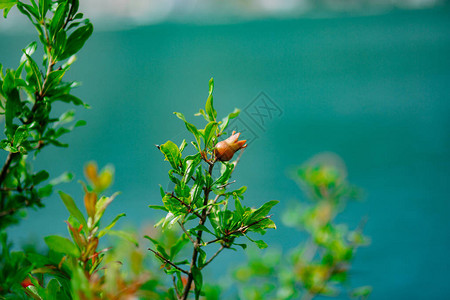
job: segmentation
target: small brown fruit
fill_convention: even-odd
[[[216,144],[214,152],[217,159],[221,161],[227,161],[231,160],[235,152],[248,146],[244,143],[246,143],[246,140],[242,140],[240,141],[238,140],[240,133],[235,133],[235,131],[233,131],[232,135],[226,139]]]

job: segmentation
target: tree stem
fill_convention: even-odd
[[[199,229],[197,238],[195,242],[191,261],[190,268],[186,285],[184,289],[183,294],[181,298],[182,300],[186,300],[188,298],[189,292],[191,288],[193,280],[193,274],[192,270],[196,265],[199,246],[200,248],[201,239],[203,231]],[[206,221],[208,208],[204,206],[208,205],[208,198],[211,191],[211,187],[207,186],[204,191],[204,201],[203,206],[205,207],[202,211],[201,217],[198,224],[203,225]],[[215,161],[210,163],[208,173],[211,175],[214,167]]]

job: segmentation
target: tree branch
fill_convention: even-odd
[[[234,234],[246,231],[250,227],[255,225],[266,219],[270,218],[272,216],[266,216],[250,224],[239,228],[228,233],[223,236],[210,241],[205,244],[207,245],[222,240]]]
[[[186,300],[189,294],[193,281],[193,269],[196,265],[198,253],[198,245],[200,245],[203,231],[199,229],[196,241],[193,243],[194,247],[190,266],[190,270],[188,276],[187,282],[184,289],[183,294],[181,299]],[[204,225],[207,217],[207,212],[208,208],[206,206],[208,202],[209,194],[211,191],[211,187],[207,186],[204,191],[204,201],[203,206],[205,206],[202,212],[199,222],[200,225]],[[208,172],[211,176],[213,170],[216,159],[211,163],[209,164],[209,168]]]
[[[200,270],[207,266],[214,258],[218,256],[218,255],[225,247],[226,246],[222,245],[221,246],[215,254],[200,268]]]
[[[199,213],[194,210],[192,210],[192,208],[186,203],[182,200],[177,197],[172,193],[166,193],[169,195],[180,202],[183,205],[187,208],[188,208],[188,211],[196,215],[197,217],[202,218],[202,217]]]
[[[158,252],[153,250],[154,249],[148,248],[148,250],[152,251],[154,254],[163,260],[164,260],[165,263],[167,263],[176,269],[188,275],[189,275],[189,272],[179,267],[173,263],[169,260],[164,257]]]
[[[195,244],[195,242],[191,235],[188,232],[185,228],[182,222],[178,221],[178,222],[180,226],[184,232],[188,237],[193,244]]]
[[[181,297],[177,288],[176,282],[174,274],[172,274],[172,280],[175,292],[176,292],[177,298],[177,299],[181,299],[179,298]]]
[[[10,152],[7,157],[5,162],[0,172],[0,185],[2,184],[5,179],[12,161],[17,155],[21,155],[17,152],[18,153],[14,153]]]

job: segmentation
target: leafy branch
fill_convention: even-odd
[[[60,147],[68,147],[59,140],[63,135],[71,131],[76,127],[84,125],[85,121],[79,121],[68,127],[63,126],[74,120],[74,110],[69,111],[58,117],[51,116],[52,104],[59,101],[87,107],[82,100],[71,94],[71,90],[79,85],[76,81],[64,82],[63,79],[72,64],[76,59],[75,55],[83,46],[92,33],[93,27],[88,19],[83,19],[83,14],[78,12],[79,0],[52,1],[48,0],[41,0],[37,3],[31,0],[29,4],[21,1],[1,1],[0,9],[4,9],[4,17],[15,6],[30,21],[37,31],[40,43],[45,51],[42,61],[45,70],[40,70],[39,65],[32,57],[38,46],[37,42],[33,42],[23,49],[23,54],[17,69],[5,69],[0,63],[0,114],[5,115],[5,136],[0,142],[0,147],[9,153],[0,172],[0,187],[2,191],[0,206],[0,229],[18,221],[14,217],[15,212],[25,207],[32,206],[42,206],[41,198],[48,196],[52,191],[53,184],[48,184],[41,188],[31,188],[48,179],[49,175],[44,170],[34,174],[26,162],[27,155],[32,151],[36,156],[45,146],[52,145]]]
[[[161,187],[161,195],[164,206],[150,205],[151,208],[160,209],[168,214],[158,223],[163,229],[178,224],[183,233],[175,244],[169,248],[161,242],[150,237],[146,237],[155,245],[156,250],[150,249],[163,264],[164,271],[172,276],[175,292],[179,299],[187,299],[193,288],[196,300],[202,292],[203,278],[201,270],[208,265],[225,249],[239,246],[245,249],[247,244],[236,243],[236,239],[241,236],[245,236],[259,247],[263,248],[267,246],[262,240],[253,241],[246,233],[251,232],[264,234],[267,229],[276,227],[268,214],[270,210],[278,201],[269,201],[257,209],[243,206],[240,201],[244,199],[245,186],[235,190],[227,190],[233,182],[231,178],[240,157],[232,162],[233,156],[237,151],[246,147],[246,140],[239,140],[239,133],[234,132],[224,140],[219,140],[219,137],[228,135],[226,131],[229,121],[239,115],[239,110],[234,111],[220,121],[217,120],[217,113],[213,105],[213,93],[214,83],[211,78],[209,85],[209,92],[204,111],[202,108],[197,115],[203,116],[207,123],[203,129],[199,129],[185,119],[183,114],[176,112],[176,116],[183,121],[186,128],[194,136],[191,144],[194,148],[194,154],[183,156],[183,152],[188,144],[184,139],[179,147],[173,141],[168,141],[158,147],[170,165],[169,178],[173,186],[173,190],[166,192]],[[204,249],[208,245],[220,241],[221,247],[207,259],[207,254]],[[191,255],[177,263],[178,256],[186,253],[185,245],[190,242],[192,246]],[[203,237],[206,233],[214,237],[210,242],[204,242]],[[234,209],[229,208],[229,200],[234,200]],[[189,264],[189,270],[179,267],[183,264]],[[181,278],[181,273],[188,276]]]

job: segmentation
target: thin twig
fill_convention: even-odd
[[[185,228],[182,222],[178,221],[178,223],[184,232],[188,237],[193,244],[195,244],[195,242],[191,235],[188,232]]]
[[[190,267],[190,271],[189,271],[187,280],[183,293],[181,300],[186,300],[188,297],[193,281],[193,270],[196,265],[198,253],[198,245],[200,245],[202,238],[203,231],[199,229],[196,240],[194,243],[194,247]],[[205,207],[202,211],[202,213],[199,221],[199,225],[203,225],[206,221],[207,215],[207,211],[208,211],[206,206],[208,202],[209,194],[211,191],[211,187],[207,186],[204,191],[204,201],[203,206]],[[213,163],[209,165],[208,173],[211,175],[213,170],[216,159],[214,159]]]
[[[234,180],[232,181],[217,187],[218,188],[220,189],[232,184],[236,182],[236,180]]]
[[[221,246],[215,254],[200,268],[200,270],[207,266],[216,256],[217,258],[217,256],[225,247],[226,246],[222,245]]]
[[[14,157],[15,157],[20,154],[17,153],[19,152],[15,153],[10,152],[7,157],[5,162],[0,172],[0,185],[2,184],[5,179],[12,161]]]
[[[175,268],[176,269],[186,274],[189,274],[189,272],[179,267],[173,263],[169,260],[164,257],[158,252],[153,250],[154,249],[149,248],[147,249],[153,252],[153,253],[163,260],[164,260],[164,262],[169,264]]]
[[[250,224],[239,228],[228,233],[223,236],[210,241],[205,244],[207,245],[222,240],[234,234],[246,231],[250,227],[255,225],[266,219],[270,218],[272,216],[266,216]]]
[[[180,299],[181,296],[180,295],[176,285],[176,282],[174,274],[172,274],[172,279],[174,287],[177,297],[177,299]]]
[[[216,204],[218,200],[223,194],[219,194],[218,196],[217,194],[215,198],[209,207],[207,211],[207,215],[206,213],[207,217],[211,212],[212,208],[213,208],[214,204]]]
[[[202,218],[202,217],[199,213],[194,210],[192,210],[190,206],[182,200],[177,197],[172,193],[166,193],[169,195],[173,198],[177,200],[183,205],[187,208],[188,208],[188,211],[196,215],[197,217]]]

